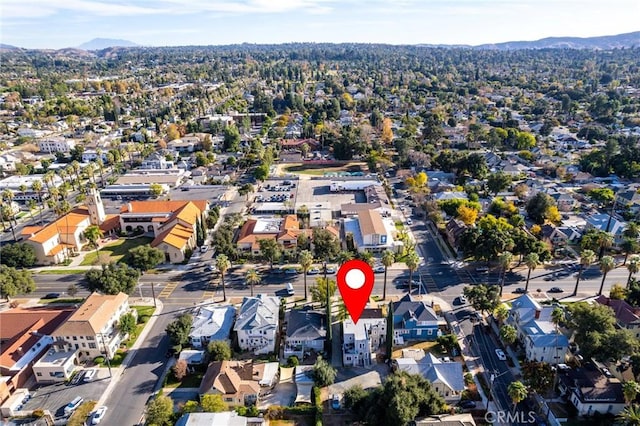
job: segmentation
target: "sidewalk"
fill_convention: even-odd
[[[128,352],[120,367],[116,368],[112,368],[112,376],[109,384],[95,406],[105,405],[105,402],[110,395],[114,390],[121,376],[132,360],[149,333],[158,317],[162,312],[164,307],[162,301],[156,298],[156,309],[134,344]],[[130,298],[130,305],[153,305],[153,298]],[[160,386],[163,385],[161,379],[159,382]]]

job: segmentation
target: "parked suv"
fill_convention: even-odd
[[[75,398],[65,406],[64,411],[65,414],[68,415],[72,414],[84,401],[82,397],[78,396]]]

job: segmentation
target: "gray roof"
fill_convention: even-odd
[[[256,297],[245,297],[239,311],[234,330],[250,330],[258,328],[277,328],[279,315],[280,299],[274,296],[268,296],[265,294],[260,294]]]
[[[326,318],[324,313],[312,310],[308,307],[304,307],[306,308],[293,310],[289,312],[287,328],[287,338],[290,339],[309,340],[324,339],[326,335]]]
[[[220,306],[209,305],[200,307],[194,316],[193,323],[189,336],[192,337],[205,337],[212,341],[217,340],[225,340],[229,339],[230,332],[232,328],[235,315],[235,309],[231,306]]]
[[[247,418],[240,416],[234,411],[226,411],[228,412],[210,413],[187,413],[181,416],[175,426],[208,426],[212,425],[221,426],[247,426]]]
[[[405,321],[413,318],[417,321],[424,322],[433,322],[437,323],[438,319],[435,311],[424,302],[422,301],[414,301],[411,296],[407,294],[399,301],[393,303],[393,309],[394,317],[401,316]]]
[[[402,370],[412,374],[420,374],[432,383],[438,381],[443,382],[450,390],[457,392],[462,392],[465,388],[462,364],[455,362],[443,362],[429,352],[425,357],[419,360],[408,358],[401,358],[396,360],[398,367]]]

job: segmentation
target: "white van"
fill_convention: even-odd
[[[292,296],[294,295],[294,291],[293,284],[291,283],[287,283],[286,286],[287,295]]]

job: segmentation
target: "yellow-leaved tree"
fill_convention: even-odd
[[[457,210],[457,218],[464,222],[468,227],[474,224],[477,218],[478,214],[477,210],[467,206],[461,204]]]

